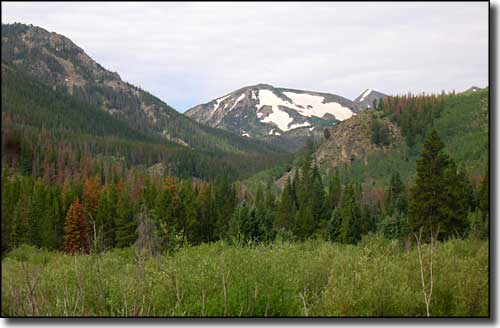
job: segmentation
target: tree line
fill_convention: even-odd
[[[28,175],[20,175],[4,168],[2,175],[2,253],[24,243],[71,253],[78,251],[87,252],[94,242],[102,250],[117,247],[126,247],[149,240],[149,251],[174,249],[184,244],[198,244],[222,239],[234,242],[271,242],[277,239],[300,240],[320,238],[343,243],[357,243],[364,234],[379,232],[389,238],[403,241],[422,229],[426,233],[440,229],[439,239],[472,235],[485,239],[488,234],[489,208],[488,173],[478,186],[474,186],[464,171],[460,170],[444,150],[445,146],[434,130],[426,138],[423,150],[417,164],[417,177],[414,185],[405,185],[398,174],[394,173],[386,189],[378,192],[357,184],[343,183],[338,171],[324,182],[318,168],[314,163],[310,152],[305,152],[302,164],[287,181],[281,194],[276,195],[271,186],[261,187],[253,194],[223,178],[211,183],[197,179],[181,179],[168,174],[163,178],[131,171],[116,181],[104,183],[100,176],[96,176],[59,185]]]

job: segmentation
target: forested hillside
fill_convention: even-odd
[[[2,315],[13,316],[489,316],[488,251],[490,234],[489,135],[488,87],[458,94],[378,96],[371,110],[347,117],[330,129],[321,130],[321,141],[297,135],[292,143],[265,142],[202,125],[182,115],[157,98],[121,80],[118,75],[102,68],[66,37],[24,24],[2,25],[2,159],[1,197]],[[305,147],[292,155],[282,147],[295,148],[304,141]]]
[[[137,87],[123,81],[117,73],[108,71],[92,59],[79,47],[67,38],[56,33],[51,33],[39,27],[22,24],[2,24],[2,73],[7,68],[17,69],[35,79],[75,97],[93,107],[101,109],[117,119],[123,121],[133,129],[169,141],[200,150],[213,153],[266,153],[280,151],[278,148],[199,124],[176,111],[160,99]]]
[[[351,166],[346,168],[355,181],[373,184],[388,183],[392,171],[397,171],[402,177],[405,182],[410,183],[414,180],[416,171],[416,161],[422,149],[425,137],[431,130],[435,130],[445,143],[446,150],[456,162],[457,166],[464,169],[470,178],[477,182],[483,176],[489,160],[489,135],[488,128],[489,120],[488,103],[489,89],[485,88],[474,92],[441,95],[435,96],[414,96],[390,97],[379,103],[378,111],[372,112],[375,117],[388,119],[400,127],[405,143],[398,144],[392,152],[372,152],[362,159],[354,158]],[[371,134],[376,135],[376,126],[372,126]]]

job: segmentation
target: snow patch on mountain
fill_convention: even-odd
[[[281,134],[277,131],[274,130],[276,129],[271,129],[271,131],[267,134],[272,135],[276,135],[280,136]]]
[[[339,104],[340,103],[332,102],[324,103],[324,97],[320,96],[313,95],[305,93],[282,92],[293,101],[295,105],[299,105],[302,107],[294,106],[294,107],[301,115],[309,117],[315,116],[321,118],[326,114],[334,115],[336,119],[342,121],[351,117],[353,113],[350,109]]]
[[[216,102],[214,104],[214,108],[213,106],[212,112],[215,112],[218,108],[219,110],[219,106],[223,101],[229,97],[231,96],[229,95],[231,94],[227,95],[223,97],[216,99]]]
[[[371,89],[367,89],[362,95],[359,101],[361,102],[365,99],[364,98],[368,96],[372,91]]]
[[[301,123],[296,123],[289,126],[290,131],[292,129],[293,129],[301,127],[307,127],[312,125],[310,123],[306,121],[307,122]]]
[[[279,108],[279,105],[286,106],[286,107],[293,106],[291,103],[283,101],[283,100],[275,95],[272,91],[268,90],[260,89],[259,94],[257,108],[258,111],[264,106],[271,106],[272,112],[268,116],[261,120],[262,122],[267,123],[273,123],[279,128],[283,131],[289,130],[288,125],[293,122],[293,118],[289,116],[289,114]],[[262,113],[259,112],[260,116],[258,115],[259,119],[262,117]]]
[[[232,107],[228,110],[231,111],[237,106],[237,105],[240,101],[244,99],[246,95],[244,93],[240,95],[234,103]]]
[[[315,116],[321,118],[326,114],[330,114],[340,121],[350,118],[354,114],[350,109],[335,102],[330,102],[324,103],[325,100],[323,96],[312,95],[307,93],[283,92],[292,102],[282,99],[270,90],[262,89],[258,92],[257,116],[264,123],[275,123],[282,131],[286,131],[300,127],[311,126],[310,122],[292,124],[293,118],[278,106],[283,106],[294,110],[304,117],[310,117]],[[260,110],[265,105],[270,106],[273,110],[268,116],[262,119],[264,115]]]

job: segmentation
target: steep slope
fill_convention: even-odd
[[[386,118],[377,118],[369,112],[366,112],[341,122],[331,130],[331,137],[324,141],[318,148],[313,156],[317,164],[327,172],[336,167],[344,163],[349,164],[356,159],[361,160],[366,163],[367,157],[370,153],[377,152],[386,153],[402,144],[403,140],[399,127]],[[377,145],[372,142],[372,125],[375,118],[388,129],[389,141],[387,145]]]
[[[328,174],[337,168],[346,181],[363,183],[372,186],[386,186],[392,173],[398,172],[404,181],[411,184],[416,172],[416,161],[420,156],[426,134],[435,129],[446,146],[445,150],[455,162],[459,168],[463,168],[476,182],[480,181],[488,165],[489,154],[488,123],[489,119],[488,104],[489,88],[484,88],[474,91],[436,96],[413,96],[410,100],[405,96],[386,99],[385,111],[368,111],[341,122],[330,130],[330,138],[322,140],[312,157],[323,173]],[[272,170],[265,176],[261,173],[248,179],[250,185],[257,186],[274,181],[277,187],[283,188],[288,178],[293,178],[300,159],[299,155],[294,161],[294,166],[281,166],[281,177],[275,178],[280,173]],[[388,130],[389,144],[373,144],[373,123],[374,118]],[[411,129],[405,128],[406,122],[411,122]],[[409,132],[416,133],[415,138],[409,138]],[[419,110],[419,104],[426,104]],[[387,106],[388,102],[394,105]],[[400,119],[405,114],[406,118]]]
[[[1,86],[1,96],[2,118],[1,134],[2,164],[4,168],[29,172],[38,177],[43,176],[46,181],[58,176],[59,181],[77,179],[93,170],[108,178],[125,168],[130,168],[141,171],[144,167],[159,164],[173,174],[180,177],[195,177],[203,179],[216,179],[223,176],[231,180],[247,177],[263,169],[267,169],[287,160],[290,155],[271,151],[269,146],[257,147],[253,150],[247,147],[244,152],[208,152],[183,146],[165,139],[159,135],[145,133],[130,126],[115,116],[61,89],[54,88],[36,79],[15,67],[2,65]],[[258,142],[234,136],[244,142]]]
[[[360,110],[356,104],[349,100],[340,96],[332,94],[273,87],[267,84],[259,84],[242,88],[204,104],[198,105],[188,110],[185,114],[199,122],[210,126],[227,130],[251,138],[265,137],[271,135],[279,136],[321,134],[324,128],[329,127],[356,114]]]
[[[2,24],[2,67],[14,67],[51,86],[55,89],[61,89],[72,95],[105,111],[115,117],[127,123],[130,127],[143,133],[160,137],[164,140],[174,142],[183,146],[213,152],[251,153],[271,153],[279,150],[276,147],[237,136],[227,132],[201,125],[179,113],[162,101],[145,91],[121,80],[118,74],[105,69],[91,58],[79,47],[66,37],[34,26],[21,24]]]
[[[378,101],[377,102],[381,99],[388,97],[388,96],[380,92],[370,89],[366,89],[363,93],[353,100],[353,101],[360,109],[364,110],[373,108],[374,101]]]

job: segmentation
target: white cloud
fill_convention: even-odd
[[[249,3],[142,3],[136,2],[114,3],[38,3],[2,2],[2,23],[16,21],[36,25],[67,36],[105,67],[118,73],[126,80],[142,87],[165,100],[181,112],[198,103],[205,102],[245,85],[265,83],[286,87],[335,93],[353,99],[368,87],[388,93],[426,92],[456,89],[461,90],[473,85],[485,86],[488,80],[488,3],[459,2],[451,3],[400,3],[394,2],[358,3]]]

